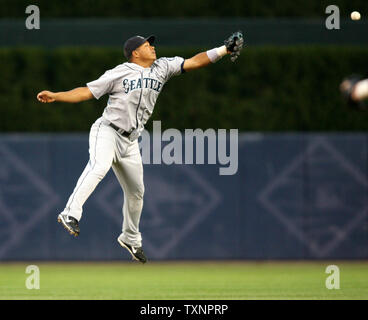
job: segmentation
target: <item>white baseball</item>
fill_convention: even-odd
[[[358,20],[360,20],[361,16],[359,12],[357,11],[353,11],[351,14],[351,19],[355,21]]]

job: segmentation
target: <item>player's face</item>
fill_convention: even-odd
[[[142,60],[156,60],[157,57],[156,56],[155,47],[151,45],[150,44],[147,40],[146,42],[136,49],[136,50],[139,54],[139,58]]]

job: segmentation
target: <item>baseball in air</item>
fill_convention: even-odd
[[[361,16],[359,12],[357,11],[353,11],[351,14],[351,19],[355,21],[360,20]]]

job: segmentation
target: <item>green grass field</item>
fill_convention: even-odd
[[[43,262],[37,263],[0,263],[0,299],[18,300],[22,299],[81,299],[164,300],[187,300],[228,299],[235,300],[258,299],[281,299],[285,300],[298,299],[368,299],[368,262],[237,262],[150,262],[145,265],[132,262],[92,263],[69,263],[63,262],[47,263]],[[329,275],[325,273],[326,267],[331,264],[338,265],[340,272],[340,290],[330,290],[325,287],[325,281]],[[38,265],[40,272],[40,290],[30,290],[25,287],[26,279],[31,275],[25,273],[26,267],[30,264]]]

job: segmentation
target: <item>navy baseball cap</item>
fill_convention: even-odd
[[[155,40],[155,36],[154,35],[148,36],[150,37],[145,38],[141,36],[135,36],[130,38],[125,42],[124,47],[124,53],[125,57],[129,60],[131,58],[132,52],[140,46],[147,41],[152,45],[153,44]]]

